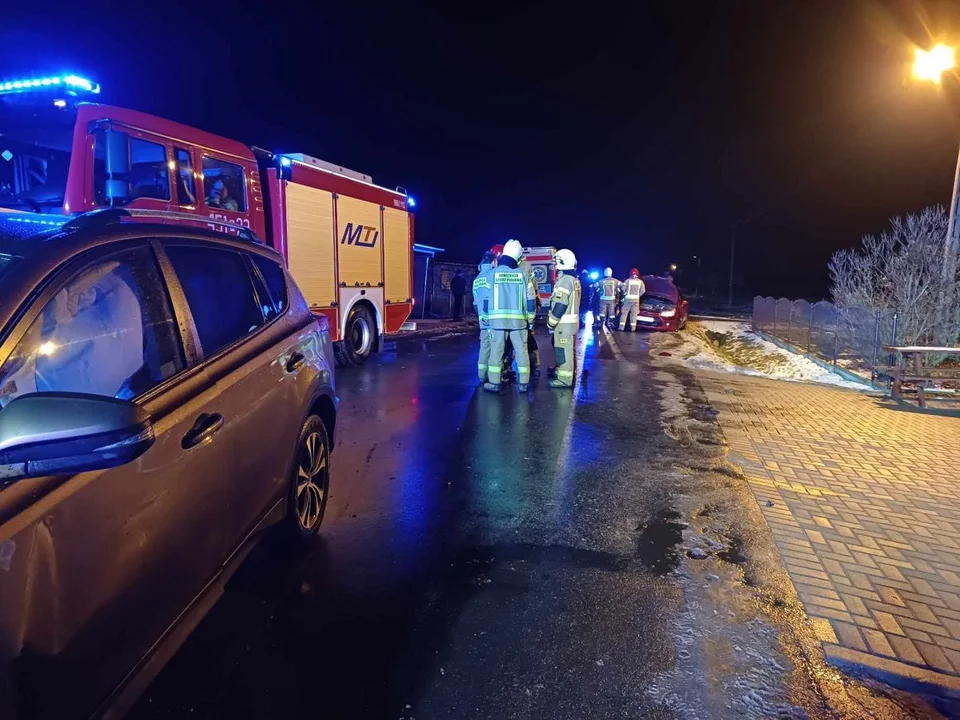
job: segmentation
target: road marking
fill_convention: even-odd
[[[605,336],[610,345],[612,351],[616,360],[622,363],[625,359],[624,356],[617,343],[612,333],[606,324],[602,324],[602,329]]]

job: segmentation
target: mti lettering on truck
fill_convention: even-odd
[[[347,223],[344,229],[341,239],[340,244],[355,245],[361,247],[366,247],[371,248],[375,247],[379,234],[379,230],[371,226],[358,225],[354,226],[353,223]]]

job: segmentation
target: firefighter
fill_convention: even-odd
[[[600,281],[598,289],[600,296],[600,308],[599,319],[601,323],[606,324],[609,318],[615,320],[617,312],[617,303],[621,285],[620,281],[613,277],[613,270],[608,266],[604,271],[604,278]]]
[[[507,339],[515,349],[522,349],[525,345],[528,328],[533,319],[535,308],[535,298],[523,272],[517,267],[523,251],[520,242],[511,239],[505,245],[497,265],[491,275],[490,303],[488,317],[491,336],[491,358],[499,358],[503,356]],[[518,379],[518,391],[527,392],[530,376],[529,354],[518,350],[515,354]],[[484,390],[499,393],[502,370],[501,365],[490,365],[488,369],[488,382],[484,384]]]
[[[534,328],[536,316],[541,312],[541,304],[538,285],[534,276],[533,269],[525,259],[521,257],[518,265],[525,275],[529,286],[535,297],[535,309],[534,318],[529,325],[528,330],[526,347],[530,360],[531,371],[533,375],[539,375],[540,359],[539,348],[536,341]]]
[[[548,327],[553,334],[553,343],[556,359],[556,372],[550,383],[550,388],[569,388],[573,386],[575,378],[575,364],[576,338],[579,328],[580,314],[581,285],[576,276],[576,258],[573,252],[567,249],[561,249],[555,255],[556,267],[558,274],[547,319]]]
[[[645,292],[645,286],[637,268],[633,268],[628,279],[622,283],[623,291],[623,301],[619,324],[619,330],[624,331],[629,321],[631,331],[636,331],[640,306],[640,299]]]
[[[478,274],[473,283],[472,289],[474,306],[479,320],[480,336],[480,346],[478,360],[478,375],[480,384],[486,383],[488,379],[488,373],[491,355],[490,350],[490,334],[488,318],[491,281],[495,258],[493,252],[487,250],[484,254],[478,267]]]

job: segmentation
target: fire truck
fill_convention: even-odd
[[[276,154],[139,111],[88,102],[100,92],[99,84],[75,74],[0,81],[0,211],[74,214],[105,208],[167,212],[171,222],[197,222],[239,234],[245,228],[281,254],[315,315],[327,319],[340,364],[360,365],[382,348],[385,336],[398,332],[413,310],[413,199],[401,187],[394,191],[374,184],[371,177],[303,154]]]

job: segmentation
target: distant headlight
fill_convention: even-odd
[[[674,317],[676,314],[676,310],[674,309],[668,309],[670,310],[665,310],[660,313],[661,317],[670,318],[670,317]]]

